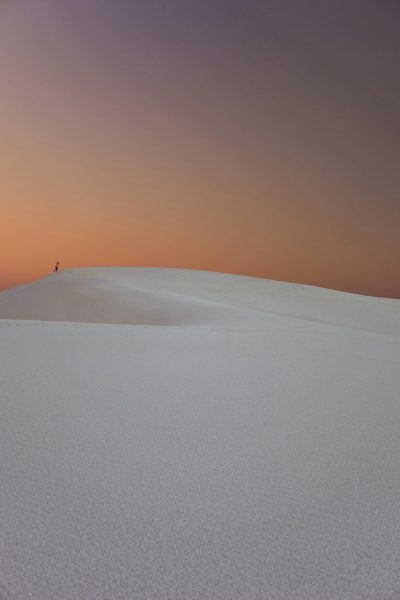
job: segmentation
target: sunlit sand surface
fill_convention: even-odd
[[[40,281],[0,294],[0,599],[11,600],[393,600],[400,598],[400,301],[366,297],[304,286],[223,274],[168,269],[102,268],[63,271]]]

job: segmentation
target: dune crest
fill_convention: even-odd
[[[210,272],[172,269],[138,268],[88,268],[65,271],[55,274],[31,284],[0,293],[0,318],[11,319],[164,326],[212,324],[216,326],[259,327],[265,326],[272,317],[290,318],[394,334],[400,334],[400,301],[368,297],[314,287],[241,276]]]

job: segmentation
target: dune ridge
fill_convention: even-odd
[[[242,276],[208,272],[172,269],[130,268],[90,268],[71,270],[55,274],[34,283],[0,293],[0,318],[38,320],[147,325],[201,325],[213,324],[245,326],[253,324],[259,326],[271,317],[288,317],[385,333],[400,334],[400,302],[396,300],[368,297],[314,287]]]

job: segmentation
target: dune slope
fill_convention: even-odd
[[[36,283],[0,294],[0,598],[7,600],[322,600],[396,600],[400,590],[400,433],[400,302],[243,277],[201,272],[154,269],[84,269],[57,274]]]
[[[258,324],[267,317],[290,317],[386,333],[400,334],[400,303],[396,300],[367,297],[308,286],[291,284],[249,277],[189,270],[133,268],[95,268],[71,270],[59,273],[28,285],[0,293],[0,318],[54,321],[156,325],[187,325],[253,322]]]

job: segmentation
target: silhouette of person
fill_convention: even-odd
[[[55,265],[54,270],[55,274],[57,271],[58,273],[59,267],[60,262],[58,260]]]

